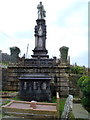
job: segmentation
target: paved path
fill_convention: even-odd
[[[75,104],[74,102],[73,107],[73,113],[75,118],[81,118],[90,120],[90,114],[83,108],[81,104]]]

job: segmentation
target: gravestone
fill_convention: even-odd
[[[14,62],[18,62],[20,50],[19,48],[15,46],[16,47],[10,47],[10,51],[11,55],[10,54],[11,58],[11,61]]]
[[[68,50],[69,48],[65,46],[61,47],[60,49],[61,61],[61,63],[67,63]]]
[[[71,110],[72,112],[73,102],[73,96],[71,95],[70,94],[66,100],[64,107],[64,110],[61,116],[61,120],[68,120],[70,116]]]

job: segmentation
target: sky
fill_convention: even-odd
[[[68,55],[70,56],[70,63],[73,64],[77,63],[77,65],[83,66],[88,66],[88,0],[41,0],[46,12],[46,19],[45,17],[47,28],[47,32],[46,49],[48,50],[48,54],[51,59],[54,55],[55,56],[60,59],[60,53],[59,48],[63,46],[65,46],[69,47]],[[34,28],[36,24],[36,21],[38,17],[37,12],[37,5],[39,4],[40,0],[0,0],[0,50],[2,50],[2,52],[10,54],[10,49],[8,48],[15,46],[19,47],[21,51],[20,56],[23,56],[24,52],[25,54],[27,50],[27,46],[29,43],[28,56],[26,57],[30,58],[33,53],[32,50],[34,49],[35,45]]]

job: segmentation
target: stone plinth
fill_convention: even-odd
[[[43,19],[38,19],[36,20],[37,24],[35,27],[35,47],[33,51],[34,54],[31,56],[34,58],[39,58],[37,57],[44,58],[49,58],[49,55],[47,55],[48,51],[47,49],[46,51],[46,29],[45,20]]]
[[[31,59],[32,60],[28,59],[29,60],[24,63],[26,64],[22,66],[8,67],[8,72],[7,76],[8,74],[7,83],[7,90],[18,91],[20,90],[20,84],[19,79],[22,75],[26,75],[27,73],[27,75],[31,74],[35,75],[33,74],[43,74],[47,75],[45,74],[49,75],[49,76],[51,79],[50,83],[52,86],[52,82],[54,86],[55,85],[56,90],[54,89],[52,90],[56,91],[59,91],[59,94],[62,96],[67,96],[69,91],[68,92],[69,82],[69,66],[55,66],[55,64],[53,60],[44,60],[46,61],[42,60],[40,62],[39,60],[40,64],[37,63],[39,62],[35,60],[34,61]],[[27,83],[29,80],[28,78]],[[33,76],[34,78],[36,77],[34,76]],[[44,61],[44,65],[43,63]],[[66,85],[67,83],[67,87]],[[33,100],[35,100],[34,98]]]
[[[33,100],[38,101],[50,101],[51,99],[51,95],[50,84],[51,78],[46,74],[42,74],[38,73],[40,74],[27,74],[21,75],[21,77],[19,79],[20,83],[20,87],[19,94],[20,98],[24,100],[29,100],[29,101]]]

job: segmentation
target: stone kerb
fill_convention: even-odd
[[[37,102],[36,104],[36,108],[31,107],[30,104],[32,104],[32,102],[18,101],[13,101],[15,100],[12,101],[6,105],[2,106],[3,112],[5,114],[13,115],[18,116],[16,115],[20,116],[32,118],[33,117],[37,117],[35,118],[40,117],[44,117],[49,118],[47,117],[52,118],[57,118],[58,113],[57,115],[56,103],[45,103]]]

